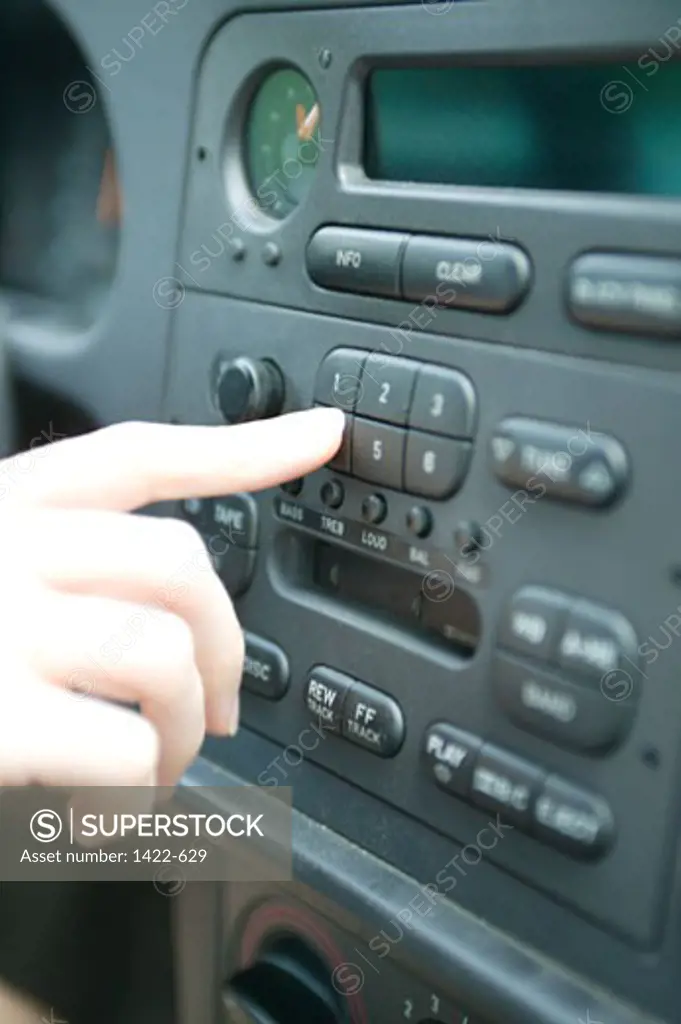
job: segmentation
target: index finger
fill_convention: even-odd
[[[0,491],[13,500],[54,506],[105,509],[125,511],[160,502],[192,497],[211,497],[235,491],[257,490],[304,475],[331,459],[341,444],[345,416],[338,408],[318,408],[242,425],[232,426],[181,426],[138,422],[121,423],[75,438],[56,442],[25,455],[0,461]],[[32,458],[32,464],[19,471],[19,458]]]

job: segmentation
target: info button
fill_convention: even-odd
[[[401,254],[409,236],[395,232],[328,226],[317,231],[308,244],[306,256],[308,274],[315,283],[329,289],[395,298],[399,298],[399,279]]]

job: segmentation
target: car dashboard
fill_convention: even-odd
[[[676,125],[681,91],[681,17],[671,0],[467,0],[406,3],[270,0],[124,0],[105,6],[78,0],[4,0],[0,18],[0,292],[13,371],[42,418],[55,409],[73,431],[129,419],[219,425],[334,404],[347,414],[343,446],[331,463],[308,476],[256,494],[221,495],[155,511],[187,519],[209,542],[230,536],[212,555],[246,632],[241,728],[234,740],[208,739],[184,782],[188,800],[219,809],[233,787],[248,784],[292,794],[292,866],[289,879],[188,882],[171,904],[176,1024],[351,1024],[625,1024],[681,1021],[679,876],[681,535],[678,445],[681,408],[681,150]]]

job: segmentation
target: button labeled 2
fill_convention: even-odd
[[[356,414],[390,422],[396,425],[405,425],[418,365],[408,360],[385,356],[382,352],[368,355],[365,363],[356,410]]]

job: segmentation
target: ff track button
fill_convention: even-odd
[[[342,733],[344,738],[384,758],[395,756],[403,744],[405,732],[404,716],[397,702],[389,696],[362,683],[356,682],[345,702],[343,718]]]
[[[287,691],[290,677],[288,661],[283,651],[273,643],[250,633],[245,633],[245,653],[242,683],[244,689],[270,700],[280,700]]]
[[[311,670],[304,693],[304,700],[312,716],[319,721],[321,725],[327,732],[340,734],[343,722],[343,708],[348,694],[355,681],[350,677],[334,670],[323,666],[317,666]]]

